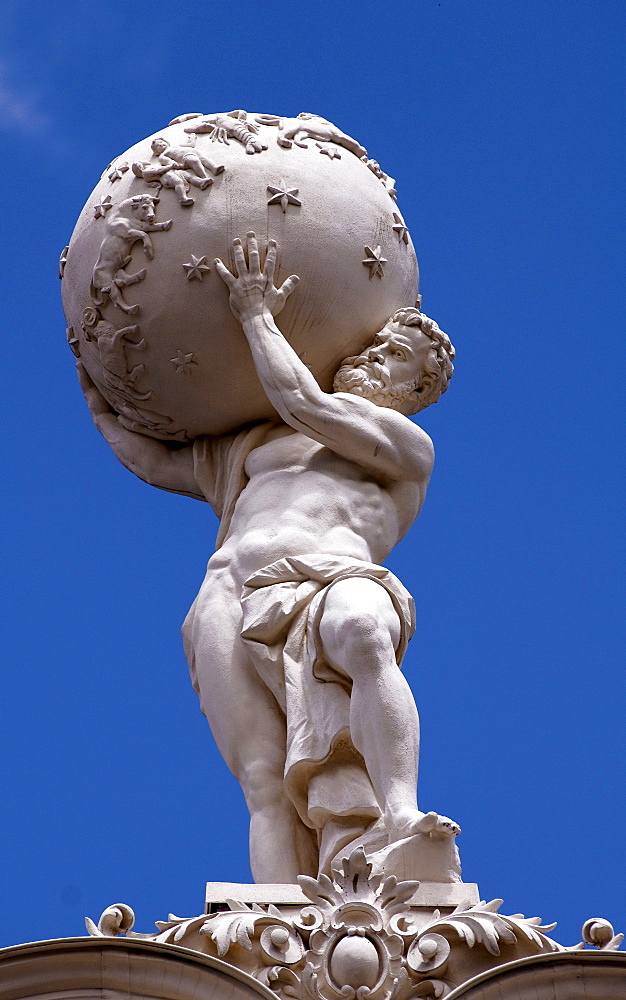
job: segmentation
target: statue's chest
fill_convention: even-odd
[[[351,462],[337,455],[321,444],[290,428],[275,428],[261,446],[252,451],[245,461],[245,472],[249,479],[275,472],[279,473],[288,472],[335,474],[347,479],[362,479],[362,470]]]

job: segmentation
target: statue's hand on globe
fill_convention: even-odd
[[[259,315],[265,310],[275,317],[282,309],[287,299],[299,282],[299,277],[295,274],[288,277],[279,289],[274,284],[277,249],[276,241],[269,240],[264,272],[261,268],[258,244],[255,232],[247,232],[248,258],[247,263],[241,240],[237,238],[233,242],[236,275],[232,274],[218,257],[214,261],[216,270],[230,290],[230,305],[234,314],[242,324],[247,320]]]
[[[192,446],[172,448],[166,443],[126,428],[89,376],[82,363],[79,359],[76,366],[79,383],[84,394],[94,423],[121,463],[128,469],[144,481],[159,488],[201,500],[207,500],[199,492],[194,473]]]

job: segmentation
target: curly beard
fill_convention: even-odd
[[[415,385],[413,381],[403,383],[393,387],[390,376],[385,367],[362,356],[357,356],[346,359],[337,372],[334,379],[333,388],[335,392],[345,392],[365,398],[379,406],[400,410],[403,403],[415,390]]]

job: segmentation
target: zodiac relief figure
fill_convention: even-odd
[[[224,171],[224,166],[217,164],[196,150],[192,145],[172,146],[162,136],[152,140],[151,147],[154,155],[157,159],[157,163],[146,161],[135,161],[132,165],[133,173],[148,183],[174,189],[182,206],[188,207],[194,204],[194,199],[189,196],[190,185],[204,190],[212,184],[213,180],[208,171],[216,175]]]
[[[91,298],[96,305],[104,305],[108,299],[123,312],[134,315],[140,310],[137,304],[130,305],[124,300],[122,288],[145,279],[146,268],[130,274],[124,270],[131,258],[132,247],[138,240],[142,242],[145,255],[149,259],[154,258],[154,249],[149,233],[170,230],[172,220],[157,223],[155,207],[159,200],[156,196],[144,194],[125,199],[105,217],[105,234],[93,272],[91,287]]]
[[[87,342],[95,344],[99,354],[105,391],[118,414],[118,419],[126,429],[145,433],[156,432],[167,433],[171,420],[166,416],[148,409],[141,404],[153,397],[153,391],[139,392],[135,386],[136,379],[145,371],[145,364],[129,365],[126,350],[142,351],[146,349],[145,338],[133,339],[138,333],[138,326],[134,324],[121,328],[102,318],[99,310],[91,306],[84,309],[81,325]],[[70,346],[78,358],[73,344],[77,342],[70,340]]]
[[[304,112],[293,118],[281,118],[270,115],[259,115],[256,119],[259,123],[267,125],[278,125],[279,131],[278,144],[289,149],[294,143],[303,148],[308,148],[304,142],[300,141],[299,137],[310,138],[317,141],[326,142],[333,142],[355,154],[358,158],[367,157],[367,150],[356,141],[327,120],[315,114]]]
[[[246,112],[241,109],[224,114],[216,114],[208,116],[197,116],[201,119],[184,128],[186,133],[195,134],[210,133],[211,140],[229,145],[229,138],[233,138],[243,144],[247,154],[260,153],[269,147],[258,138],[258,126],[254,122],[248,121]],[[175,121],[185,120],[196,116],[183,116]]]
[[[360,158],[366,165],[383,184],[385,188],[391,197],[396,201],[397,191],[395,184],[395,179],[386,174],[382,169],[377,161],[373,159],[368,159],[367,155]]]
[[[138,376],[145,371],[145,364],[139,364],[129,368],[126,353],[126,347],[136,350],[145,350],[146,344],[144,337],[137,341],[129,339],[138,333],[137,324],[118,329],[111,323],[103,319],[98,309],[89,306],[83,312],[82,327],[87,341],[97,343],[105,382],[112,388],[122,391],[134,400],[140,401],[149,399],[153,395],[151,391],[140,394],[135,389],[134,384]]]

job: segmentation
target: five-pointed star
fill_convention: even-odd
[[[194,278],[201,280],[203,280],[203,273],[210,271],[210,267],[206,264],[207,256],[196,257],[194,254],[191,254],[191,262],[183,264],[184,269],[187,271],[187,279],[190,280]]]
[[[59,263],[59,278],[62,279],[67,261],[69,250],[69,245],[65,247],[60,256]]]
[[[400,240],[407,244],[408,244],[408,227],[403,223],[402,218],[394,211],[393,216],[395,223],[392,228],[397,234]]]
[[[80,355],[79,339],[76,335],[72,326],[66,329],[68,344],[74,355],[78,358]]]
[[[127,163],[124,162],[117,165],[108,175],[110,181],[113,182],[120,179],[126,171],[128,171],[129,167]]]
[[[193,352],[185,353],[179,349],[177,353],[177,357],[170,359],[171,363],[175,364],[177,373],[183,373],[186,375],[191,375],[191,366],[197,366],[198,364],[194,359]]]
[[[320,142],[315,142],[321,153],[327,155],[331,160],[335,158],[341,158],[341,155],[338,151],[334,146],[326,146]]]
[[[101,196],[100,202],[94,206],[94,218],[97,219],[106,215],[106,212],[112,208],[112,204],[111,195]]]
[[[297,206],[301,206],[301,202],[297,197],[300,188],[286,189],[285,178],[281,178],[279,187],[267,185],[267,189],[274,196],[267,201],[267,205],[280,204],[284,214],[289,204]]]
[[[377,245],[374,249],[366,245],[364,248],[365,252],[368,256],[362,263],[370,267],[370,279],[376,275],[382,278],[384,274],[384,266],[388,261],[382,255],[381,246]]]

